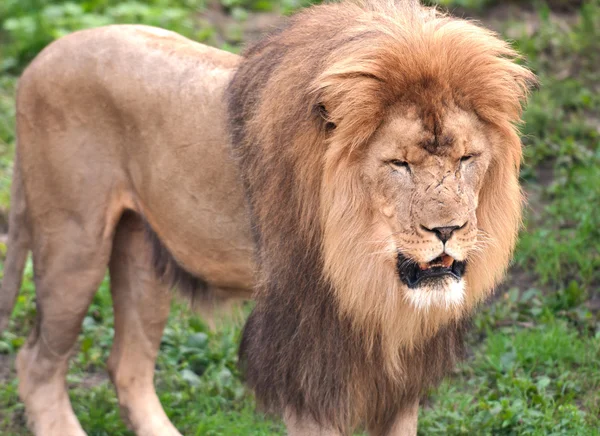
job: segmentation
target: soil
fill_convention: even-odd
[[[0,385],[14,378],[14,356],[4,354],[0,354]]]

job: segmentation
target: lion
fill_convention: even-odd
[[[77,32],[53,43],[38,56],[22,75],[17,94],[17,141],[5,276],[0,297],[0,328],[7,326],[29,250],[33,257],[38,308],[36,326],[17,358],[19,389],[33,432],[39,435],[84,435],[68,400],[65,376],[80,324],[108,266],[115,314],[115,338],[107,366],[128,425],[139,435],[179,435],[159,404],[153,385],[154,366],[174,284],[206,311],[233,299],[256,299],[243,331],[239,357],[245,380],[265,411],[283,416],[290,435],[348,435],[360,427],[373,435],[416,435],[420,398],[443,377],[462,356],[470,316],[503,277],[516,243],[523,203],[518,178],[522,151],[517,128],[530,88],[537,83],[534,74],[516,62],[517,53],[493,33],[473,23],[445,15],[411,0],[346,1],[307,8],[239,56],[198,44],[173,33],[145,26],[121,25]]]

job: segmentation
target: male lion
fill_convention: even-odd
[[[169,286],[174,280],[201,304],[210,306],[231,297],[249,297],[254,286],[257,304],[245,327],[240,354],[245,376],[265,409],[283,415],[291,435],[347,435],[360,426],[374,435],[415,435],[419,397],[439,381],[461,355],[466,319],[504,274],[515,243],[522,208],[518,177],[522,147],[515,127],[534,74],[513,62],[517,54],[490,32],[466,21],[450,18],[413,1],[367,0],[319,6],[306,10],[239,57],[189,41],[170,32],[139,26],[114,26],[75,33],[51,45],[28,67],[20,82],[17,103],[18,144],[14,176],[8,254],[0,303],[0,328],[5,326],[16,295],[27,251],[33,251],[38,309],[37,325],[18,357],[19,390],[36,435],[83,435],[70,405],[64,383],[68,358],[93,295],[109,265],[115,312],[115,342],[107,365],[129,424],[140,435],[178,435],[162,410],[153,387],[154,361],[169,308]],[[227,129],[234,157],[229,156]]]

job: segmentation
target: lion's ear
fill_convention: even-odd
[[[317,103],[315,106],[315,112],[319,118],[319,119],[322,124],[324,129],[328,132],[332,131],[337,127],[335,123],[330,119],[329,113],[327,109],[323,103]]]

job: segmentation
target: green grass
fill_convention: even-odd
[[[542,87],[533,97],[525,116],[526,167],[524,177],[530,184],[535,215],[530,216],[529,231],[522,235],[517,259],[520,266],[534,271],[544,283],[551,281],[561,283],[576,280],[586,285],[600,282],[600,216],[595,205],[600,204],[600,115],[600,95],[597,77],[600,58],[600,3],[596,0],[586,4],[579,12],[580,22],[571,29],[553,25],[547,7],[540,10],[541,26],[536,37],[517,40],[515,46],[529,58],[532,66],[540,76]],[[545,168],[546,177],[540,177],[540,168]],[[542,182],[542,186],[535,186],[535,182]]]
[[[477,314],[470,340],[471,356],[437,389],[431,392],[421,411],[419,432],[424,435],[600,435],[600,317],[597,302],[600,298],[600,89],[597,78],[600,59],[600,0],[591,0],[573,13],[580,18],[559,23],[542,3],[536,5],[537,21],[533,35],[521,21],[505,21],[504,30],[541,78],[542,88],[535,93],[525,115],[523,136],[526,147],[522,177],[530,205],[507,291]],[[252,395],[244,389],[235,363],[240,326],[230,323],[213,332],[182,304],[174,303],[157,364],[156,386],[166,412],[185,435],[268,435],[285,433],[282,424],[257,413]],[[63,2],[47,0],[6,0],[0,4],[0,192],[0,217],[8,211],[11,165],[14,148],[14,93],[17,74],[44,45],[71,30],[111,23],[138,22],[170,28],[198,40],[221,44],[236,51],[241,32],[233,39],[222,38],[215,27],[203,17],[203,0],[162,0],[138,1],[94,0]],[[80,352],[73,358],[68,381],[76,414],[89,435],[127,435],[105,367],[113,336],[113,319],[108,279],[94,298],[79,339]],[[30,331],[35,314],[32,268],[28,263],[25,280],[8,330],[0,338],[0,435],[26,435],[23,407],[18,400],[15,376],[6,369]],[[221,0],[224,12],[241,24],[256,10],[288,11],[305,4],[305,0],[268,1],[262,0]],[[499,2],[485,0],[443,0],[441,5],[481,9]]]

